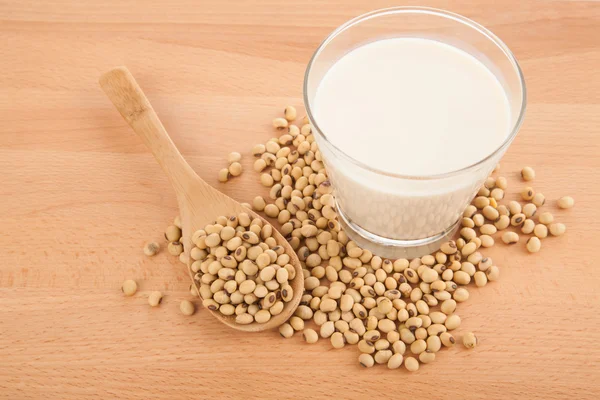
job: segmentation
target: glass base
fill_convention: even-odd
[[[370,251],[375,255],[389,259],[394,259],[403,258],[412,259],[437,252],[442,244],[452,239],[459,226],[459,221],[457,221],[445,231],[433,236],[421,239],[411,240],[402,240],[392,239],[376,235],[362,228],[351,221],[344,213],[338,205],[337,210],[340,224],[347,235],[352,240],[359,246]]]

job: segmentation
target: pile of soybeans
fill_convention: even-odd
[[[462,323],[457,311],[459,304],[469,300],[469,285],[482,287],[499,279],[501,269],[483,253],[499,239],[509,246],[522,242],[520,235],[530,235],[524,244],[530,253],[537,253],[548,236],[560,236],[566,231],[565,225],[556,221],[550,212],[539,211],[546,203],[545,196],[529,185],[520,191],[522,200],[502,203],[508,186],[506,177],[498,176],[499,165],[485,182],[470,205],[464,210],[459,237],[442,245],[436,253],[413,259],[384,259],[356,245],[340,227],[332,185],[308,120],[304,117],[299,125],[295,124],[297,113],[294,107],[287,106],[283,116],[272,121],[278,136],[253,147],[254,170],[260,174],[260,182],[269,189],[268,199],[257,195],[247,207],[262,213],[274,224],[296,252],[303,268],[305,289],[300,305],[293,316],[278,329],[282,337],[289,338],[299,331],[306,343],[316,343],[320,338],[328,340],[335,349],[357,344],[359,364],[367,368],[381,363],[392,369],[404,366],[409,371],[417,371],[420,365],[434,362],[437,352],[456,343],[454,332]],[[241,237],[251,225],[232,229],[225,217],[209,227],[210,233],[204,231],[204,241],[196,239],[190,263],[182,251],[178,218],[167,230],[169,252],[191,266],[206,307],[240,317],[241,322],[265,322],[281,308],[289,293],[281,294],[293,270],[277,250],[275,243],[265,243],[271,235],[261,235],[263,227],[257,227],[251,241]],[[242,173],[241,154],[233,151],[228,158],[230,167],[219,172],[219,181],[223,182]],[[235,262],[235,249],[219,251],[220,244],[235,239],[237,247],[244,247],[243,257]],[[461,335],[461,343],[470,350],[479,343],[472,331]],[[535,178],[535,170],[526,166],[521,172],[522,180],[529,182]],[[571,208],[575,203],[569,196],[557,200],[558,208]],[[158,250],[157,243],[150,243],[146,255],[154,255]],[[206,244],[207,236],[214,233],[215,243]],[[237,262],[244,265],[236,270]]]

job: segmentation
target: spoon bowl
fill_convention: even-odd
[[[175,191],[180,211],[184,251],[188,257],[193,246],[191,239],[193,233],[209,224],[213,224],[219,216],[230,216],[245,212],[253,218],[260,218],[265,225],[270,223],[228,196],[215,189],[199,177],[184,159],[172,141],[151,105],[132,75],[126,67],[117,67],[100,76],[99,84],[128,124],[139,135],[150,150],[168,177]],[[304,290],[304,282],[302,268],[296,254],[284,237],[274,228],[272,235],[278,244],[284,248],[296,273],[294,279],[289,283],[294,292],[292,300],[284,304],[284,310],[265,323],[254,322],[244,325],[236,323],[234,316],[226,316],[217,311],[209,310],[215,317],[228,326],[241,331],[256,332],[278,327],[292,316],[299,304]],[[199,296],[199,291],[188,262],[188,273]]]

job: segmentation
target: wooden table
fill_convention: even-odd
[[[549,209],[569,227],[566,236],[544,240],[541,254],[527,255],[522,245],[508,250],[502,243],[489,252],[501,269],[501,281],[471,290],[471,300],[460,307],[461,333],[472,329],[482,341],[477,349],[469,352],[460,346],[441,352],[436,362],[413,374],[383,367],[362,370],[357,363],[358,350],[352,345],[336,352],[326,340],[307,346],[298,336],[285,341],[275,332],[247,335],[228,330],[201,309],[191,318],[178,312],[179,300],[190,299],[188,278],[181,264],[164,252],[153,258],[143,256],[142,247],[147,240],[161,241],[162,231],[177,213],[174,195],[155,161],[96,85],[100,74],[115,65],[127,64],[142,85],[175,141],[194,168],[212,184],[243,202],[263,192],[251,167],[250,146],[274,135],[269,123],[288,103],[300,106],[304,68],[317,45],[337,25],[368,10],[400,4],[394,1],[254,1],[184,0],[174,1],[0,1],[0,184],[0,399],[161,398],[231,399],[290,398],[563,399],[598,399],[600,395],[599,281],[600,182],[600,3],[591,1],[428,1],[428,5],[452,9],[489,27],[505,41],[518,57],[527,80],[529,101],[524,127],[502,162],[502,173],[510,179],[509,199],[523,186],[516,172],[527,163],[538,170],[534,187],[546,195]],[[230,150],[242,151],[246,173],[227,184],[218,184],[216,176]],[[141,288],[134,298],[124,298],[119,287],[125,278],[136,278]],[[161,308],[150,308],[146,301],[149,290],[162,290],[166,296]],[[556,198],[569,194],[577,200],[574,210],[556,210]]]

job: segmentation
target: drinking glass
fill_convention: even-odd
[[[304,84],[304,100],[315,138],[323,157],[334,191],[340,223],[349,237],[360,246],[386,258],[417,257],[437,251],[442,243],[452,238],[459,225],[464,209],[468,205],[514,139],[523,121],[526,105],[526,90],[523,76],[515,57],[504,43],[486,28],[460,15],[438,9],[419,7],[396,7],[371,12],[350,20],[331,33],[317,49],[307,67]],[[509,103],[511,128],[502,144],[490,154],[473,164],[457,170],[434,175],[412,176],[378,170],[347,155],[328,139],[328,133],[319,127],[319,119],[315,119],[314,100],[319,83],[332,65],[351,50],[375,41],[400,37],[409,37],[436,40],[465,51],[483,63],[497,78],[505,90]],[[364,141],[368,140],[369,132],[365,132]]]

